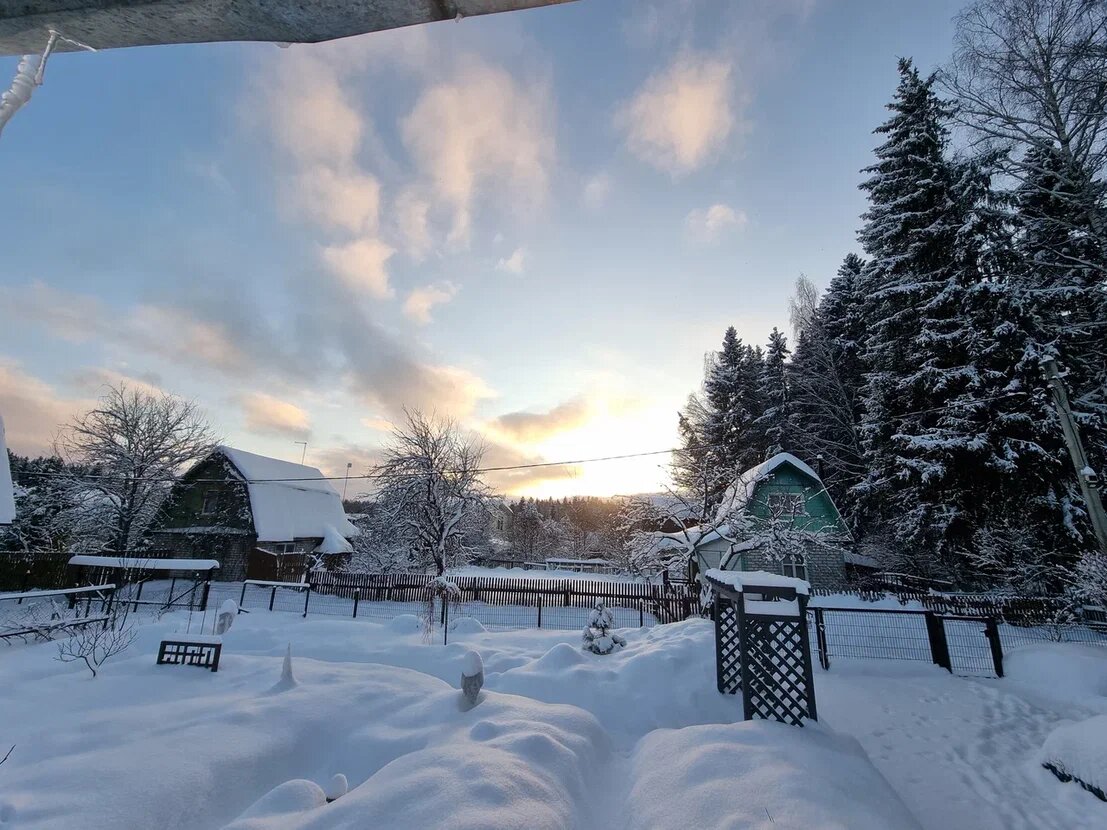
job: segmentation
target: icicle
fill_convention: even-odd
[[[55,47],[56,43],[60,40],[87,51],[97,51],[95,48],[76,40],[63,36],[54,29],[50,29],[47,43],[41,55],[26,55],[22,57],[17,67],[16,75],[7,91],[0,95],[0,134],[17,111],[29,101],[35,88],[42,85],[47,62]]]

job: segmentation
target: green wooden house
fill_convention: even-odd
[[[850,553],[851,535],[840,513],[815,470],[791,453],[779,453],[761,464],[742,473],[727,491],[713,521],[677,535],[694,546],[687,565],[692,579],[711,569],[752,571],[763,570],[808,580],[814,587],[841,588],[847,581],[847,567],[854,558]]]

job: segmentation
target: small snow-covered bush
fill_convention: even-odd
[[[617,648],[626,646],[626,641],[613,631],[614,625],[614,617],[612,611],[604,606],[603,601],[597,601],[582,635],[582,648],[593,653],[602,655],[609,654]]]

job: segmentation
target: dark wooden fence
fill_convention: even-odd
[[[494,576],[458,576],[449,578],[461,591],[460,602],[481,602],[488,605],[592,608],[598,599],[611,606],[624,605],[636,608],[642,607],[663,623],[678,621],[700,614],[699,585],[668,585],[581,579],[553,579]],[[431,598],[433,575],[405,573],[383,574],[315,571],[309,577],[314,592],[353,599],[356,591],[360,601],[426,602]]]
[[[20,551],[16,552],[0,552],[0,591],[26,591],[34,589],[47,590],[71,587],[67,564],[72,554],[56,551]]]

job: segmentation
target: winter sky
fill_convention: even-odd
[[[787,329],[787,299],[801,271],[823,287],[850,249],[864,198],[856,188],[894,85],[896,57],[907,54],[927,70],[947,59],[958,0],[584,0],[567,5],[375,34],[326,45],[217,44],[55,55],[41,88],[0,137],[0,407],[14,452],[45,452],[58,425],[92,400],[104,383],[126,378],[199,400],[228,444],[295,461],[308,441],[307,460],[333,474],[364,471],[404,405],[447,413],[486,437],[489,464],[506,465],[663,449],[675,445],[676,411],[702,375],[703,358],[732,323],[747,341],[763,343],[773,324]],[[536,495],[632,493],[658,489],[664,478],[663,457],[518,472],[493,479],[502,489]],[[15,72],[16,59],[0,59],[2,84]]]

